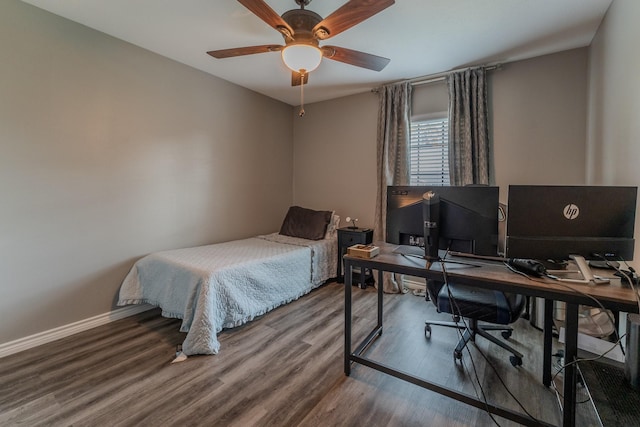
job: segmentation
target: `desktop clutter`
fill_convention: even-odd
[[[627,266],[626,270],[621,267],[619,262],[613,261],[586,261],[582,256],[571,255],[570,258],[575,262],[576,269],[568,262],[541,261],[533,259],[509,258],[505,258],[504,261],[512,270],[519,273],[536,277],[545,277],[563,282],[597,285],[608,284],[611,282],[611,278],[606,277],[594,274],[592,269],[613,271],[612,275],[620,279],[621,286],[626,287],[634,286],[639,284],[639,278],[637,273],[633,267]]]
[[[631,285],[638,285],[639,280],[637,272],[631,266],[627,266],[627,270],[621,268],[620,263],[615,261],[586,261],[583,257],[572,255],[571,257],[578,269],[572,269],[571,263],[565,262],[543,261],[532,259],[510,258],[505,258],[504,261],[514,270],[519,273],[531,275],[537,277],[546,277],[563,282],[591,284],[597,285],[611,283],[610,279],[593,273],[592,268],[603,270],[614,270],[613,275],[621,280],[621,286],[628,287]]]

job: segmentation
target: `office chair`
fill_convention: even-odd
[[[425,338],[430,339],[432,325],[451,327],[464,330],[463,334],[454,351],[454,356],[457,360],[461,359],[463,350],[469,342],[475,340],[476,335],[480,335],[512,353],[509,360],[513,366],[521,366],[523,355],[505,342],[488,333],[488,331],[501,331],[502,337],[506,340],[510,338],[513,329],[507,325],[514,322],[521,316],[528,317],[528,298],[520,295],[478,288],[450,283],[446,286],[444,282],[427,280],[427,296],[435,305],[438,312],[445,312],[453,315],[454,321],[425,321]],[[504,256],[506,236],[506,205],[500,203],[498,209],[498,253]],[[461,319],[467,319],[468,327]],[[492,325],[482,324],[478,322],[486,322]]]
[[[461,359],[463,350],[469,342],[475,340],[476,335],[480,335],[510,352],[510,362],[514,367],[522,365],[523,355],[505,342],[488,333],[488,331],[501,331],[502,336],[505,340],[510,338],[513,330],[509,325],[519,318],[525,307],[526,298],[520,295],[473,287],[431,280],[427,280],[427,290],[429,298],[435,305],[438,311],[449,313],[454,316],[454,321],[425,321],[425,336],[428,340],[431,335],[431,326],[444,326],[465,330],[454,351],[454,356],[457,360]],[[463,322],[460,318],[465,318],[468,322]],[[479,322],[486,322],[491,324],[483,324]]]

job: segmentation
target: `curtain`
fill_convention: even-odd
[[[409,152],[411,91],[412,87],[409,81],[385,86],[379,90],[379,103],[377,141],[377,192],[375,214],[374,240],[384,241],[386,234],[386,199],[387,185],[409,185]],[[390,293],[398,293],[402,291],[401,287],[390,273],[384,273],[383,290]]]
[[[476,68],[450,74],[447,78],[449,94],[449,143],[450,181],[451,185],[489,184],[490,152],[488,132],[486,72],[485,68]]]

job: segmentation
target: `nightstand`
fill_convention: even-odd
[[[373,240],[373,230],[366,228],[359,228],[346,227],[337,229],[338,237],[338,252],[337,275],[338,282],[344,283],[343,266],[342,258],[347,251],[348,247],[358,244],[371,244]],[[353,283],[359,283],[359,287],[363,289],[367,287],[367,283],[374,283],[373,277],[370,271],[360,272],[355,272],[354,270]]]

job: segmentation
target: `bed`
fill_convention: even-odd
[[[298,207],[290,207],[280,232],[217,244],[152,253],[137,261],[123,281],[119,294],[118,305],[139,304],[150,304],[161,308],[163,316],[182,319],[180,330],[187,333],[181,349],[185,355],[204,354],[217,354],[221,348],[216,334],[224,329],[242,325],[275,308],[299,298],[335,276],[337,259],[336,231],[340,218],[330,211],[315,211]]]

